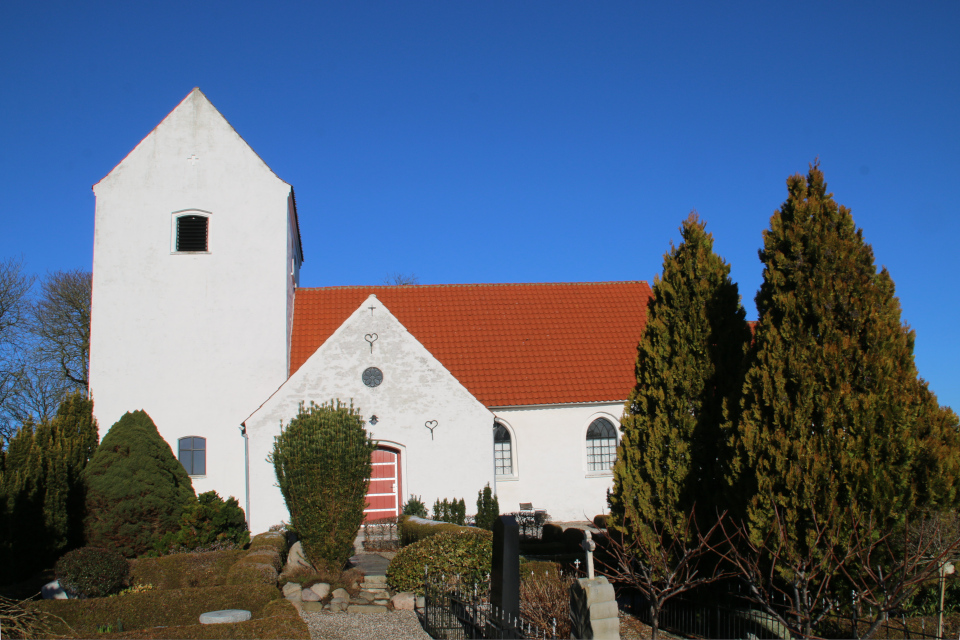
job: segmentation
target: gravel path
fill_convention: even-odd
[[[393,638],[402,639],[431,640],[420,624],[415,612],[411,611],[397,611],[381,613],[345,613],[311,612],[302,611],[301,616],[308,625],[312,640],[368,640]]]

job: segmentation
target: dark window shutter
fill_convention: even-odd
[[[189,215],[177,217],[177,240],[176,244],[178,252],[196,252],[207,251],[208,219],[202,216]]]

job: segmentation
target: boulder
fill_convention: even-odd
[[[214,624],[242,622],[251,619],[251,612],[247,610],[233,609],[228,610],[221,610],[203,613],[199,617],[200,624]]]
[[[284,573],[291,573],[296,570],[303,569],[313,570],[314,568],[304,554],[301,542],[297,541],[290,548],[288,552],[286,564],[284,568]]]
[[[301,596],[302,588],[300,584],[291,582],[284,584],[282,590],[284,597],[290,600],[301,600]]]
[[[303,602],[317,602],[321,600],[320,596],[315,592],[311,589],[303,589],[300,593],[300,597]]]
[[[417,596],[416,599],[416,608],[421,610],[426,608],[425,607],[425,597],[423,596]]]
[[[339,598],[342,599],[349,600],[350,596],[349,592],[342,588],[338,588],[332,592],[332,597],[335,599]]]
[[[319,602],[313,602],[307,601],[302,604],[303,611],[314,612],[320,612],[324,610],[324,605]]]
[[[320,599],[326,598],[330,593],[330,585],[327,583],[318,583],[311,586],[310,589],[318,595]]]
[[[392,603],[395,610],[414,610],[416,603],[416,597],[414,593],[408,592],[403,592],[396,595],[390,600]]]
[[[349,599],[341,598],[334,598],[330,601],[329,606],[331,611],[338,612],[345,611],[350,604]]]
[[[41,589],[42,597],[45,599],[67,599],[70,597],[67,593],[60,585],[58,579],[44,585]]]

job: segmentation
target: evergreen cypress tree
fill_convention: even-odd
[[[320,406],[312,403],[308,409],[301,405],[297,416],[282,428],[269,459],[273,463],[279,486],[290,514],[292,526],[297,532],[306,555],[318,569],[340,572],[352,554],[353,544],[364,518],[367,491],[371,474],[371,457],[377,446],[367,434],[360,411],[337,400]]]
[[[725,508],[720,489],[726,457],[722,427],[725,403],[735,407],[738,403],[744,357],[750,334],[736,284],[729,279],[730,266],[713,251],[713,239],[695,213],[691,213],[681,227],[683,242],[664,256],[662,277],[655,279],[645,330],[639,345],[636,367],[637,383],[627,402],[622,421],[623,436],[614,468],[614,487],[610,500],[615,525],[625,533],[652,536],[651,526],[670,535],[678,535],[693,506],[702,517],[715,517],[715,510]]]
[[[0,533],[0,582],[5,584],[25,578],[47,560],[44,516],[43,473],[43,460],[34,438],[35,425],[29,421],[22,425],[10,441],[4,454],[3,474],[0,478],[0,498],[5,503],[3,529]]]
[[[756,299],[759,315],[751,366],[746,377],[737,441],[739,463],[730,470],[731,482],[743,482],[752,495],[747,509],[754,543],[775,526],[774,517],[778,513],[793,554],[806,555],[814,522],[822,525],[841,511],[851,524],[871,513],[882,531],[918,508],[956,505],[955,475],[956,437],[956,415],[941,409],[916,372],[913,357],[914,333],[902,324],[893,282],[885,268],[877,272],[871,247],[865,242],[848,209],[837,205],[816,162],[805,178],[798,174],[788,179],[788,198],[772,218],[760,253],[765,277]]]
[[[127,557],[135,557],[149,550],[165,534],[179,529],[181,515],[184,507],[195,499],[191,480],[150,418],[143,410],[127,413],[111,427],[82,474],[86,488],[84,530],[87,545],[114,549]]]

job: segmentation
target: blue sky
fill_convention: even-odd
[[[4,197],[0,257],[22,256],[31,272],[91,267],[95,184],[197,85],[277,174],[296,189],[306,259],[301,285],[377,284],[391,273],[415,273],[422,283],[653,280],[681,222],[693,208],[707,221],[718,252],[730,263],[751,319],[762,272],[757,253],[771,214],[786,197],[785,179],[819,157],[831,190],[846,205],[896,283],[905,321],[915,329],[917,366],[943,403],[960,409],[956,240],[960,235],[955,193],[960,179],[960,2],[779,3],[496,1],[256,3],[236,2],[0,2],[0,183]]]

